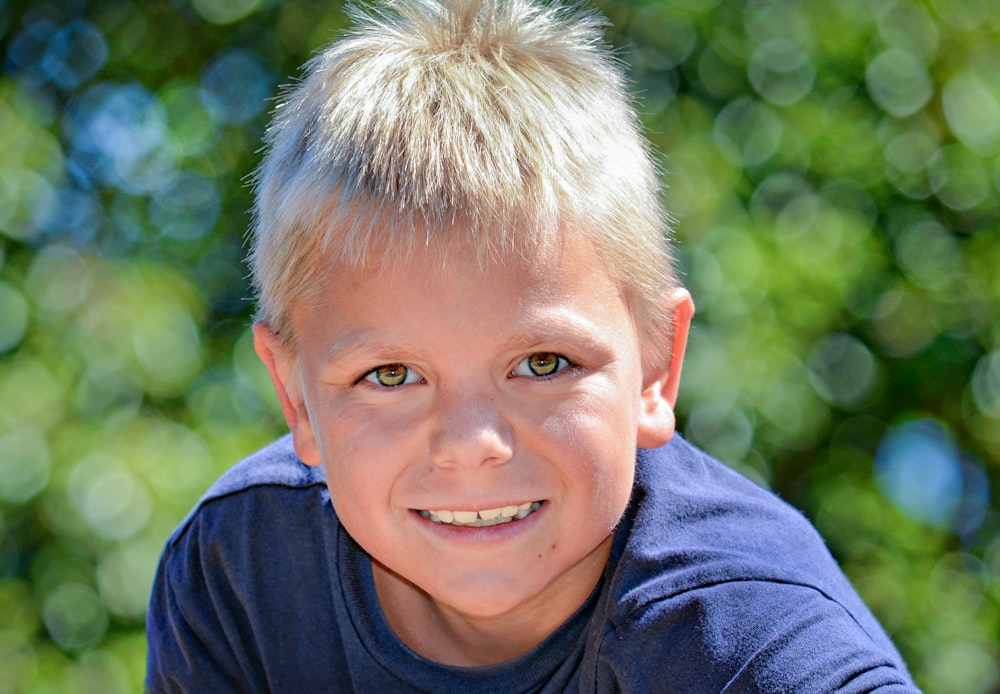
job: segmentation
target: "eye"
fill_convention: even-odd
[[[538,352],[527,356],[515,368],[512,375],[532,377],[547,377],[552,376],[571,365],[568,359],[558,354],[550,352]]]
[[[417,372],[402,364],[387,364],[374,369],[363,376],[363,380],[378,386],[385,388],[393,388],[414,383],[418,383],[422,380]]]

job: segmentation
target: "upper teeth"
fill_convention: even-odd
[[[434,522],[448,524],[481,527],[522,519],[540,507],[541,502],[527,502],[522,504],[474,511],[428,510],[420,511],[421,516]]]

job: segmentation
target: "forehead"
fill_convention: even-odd
[[[544,309],[555,316],[563,306],[586,314],[590,307],[618,311],[627,316],[620,288],[592,242],[581,234],[551,235],[541,242],[506,252],[484,255],[457,237],[396,257],[390,253],[361,265],[350,265],[342,261],[328,260],[319,270],[316,277],[314,296],[292,310],[297,333],[334,315],[346,320],[349,316],[370,318],[370,308],[376,303],[389,312],[402,311],[432,319],[458,320],[468,312],[490,307],[513,308],[528,313]]]

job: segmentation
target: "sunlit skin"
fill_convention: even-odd
[[[613,530],[627,505],[633,481],[636,447],[662,446],[674,432],[673,410],[692,305],[683,289],[666,298],[676,316],[670,362],[657,368],[644,363],[641,341],[620,292],[587,241],[568,235],[559,251],[526,262],[512,261],[479,269],[467,252],[449,247],[445,272],[436,262],[413,262],[389,272],[350,272],[333,266],[325,276],[321,302],[294,310],[295,352],[262,324],[254,325],[256,348],[274,380],[299,456],[308,465],[325,465],[333,504],[344,527],[372,557],[377,596],[388,621],[403,643],[434,662],[468,666],[495,663],[523,653],[542,641],[578,609],[595,587],[605,567]],[[475,511],[541,501],[537,510],[520,520],[479,528],[434,523],[422,510]]]

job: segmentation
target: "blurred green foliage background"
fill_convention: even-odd
[[[815,521],[856,585],[895,639],[926,692],[991,692],[999,689],[1000,537],[995,489],[1000,481],[1000,7],[994,0],[660,0],[604,3],[598,4],[613,23],[609,38],[629,64],[641,110],[665,170],[665,203],[676,218],[681,262],[698,307],[681,396],[682,429],[690,439],[798,505]],[[275,399],[251,349],[243,241],[251,202],[245,180],[256,164],[271,99],[311,54],[345,27],[339,3],[313,0],[0,0],[0,503],[0,692],[128,692],[142,689],[145,603],[160,548],[173,528],[221,470],[284,430]]]

